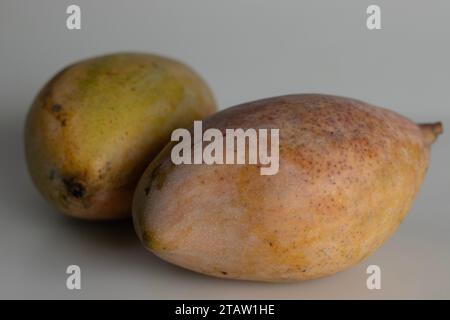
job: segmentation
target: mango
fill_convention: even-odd
[[[86,219],[101,220],[126,218],[131,216],[132,195],[140,176],[153,158],[167,142],[173,129],[190,125],[193,120],[202,119],[217,110],[212,94],[205,82],[192,70],[184,64],[161,56],[139,53],[118,53],[88,59],[74,64],[61,71],[49,81],[36,97],[28,114],[25,127],[25,145],[28,168],[35,185],[45,198],[57,209],[70,216]]]
[[[410,208],[427,169],[431,144],[442,131],[441,123],[418,125],[395,113],[354,99],[327,95],[306,94],[275,97],[239,105],[214,114],[203,121],[203,129],[216,128],[225,134],[226,128],[279,128],[279,172],[273,175],[260,175],[259,165],[187,164],[174,165],[170,158],[174,143],[168,144],[146,170],[138,185],[133,202],[133,218],[136,231],[144,246],[159,257],[173,264],[207,275],[224,278],[277,282],[306,280],[327,276],[343,270],[359,262],[375,251],[398,227]]]

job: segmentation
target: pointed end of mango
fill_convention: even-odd
[[[439,135],[443,133],[443,126],[441,122],[437,122],[435,123],[419,124],[419,126],[422,132],[424,139],[425,143],[427,146],[431,146],[435,141]]]

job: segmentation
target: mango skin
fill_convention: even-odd
[[[430,144],[442,130],[440,124],[422,128],[402,116],[357,100],[333,96],[311,94],[276,97],[244,104],[219,112],[203,121],[203,128],[218,128],[224,132],[224,128],[280,128],[280,166],[278,174],[271,176],[262,176],[257,165],[173,165],[170,159],[171,144],[153,161],[139,182],[133,202],[133,216],[136,231],[145,247],[164,260],[191,270],[216,277],[275,282],[306,280],[330,275],[354,265],[372,253],[396,230],[408,211],[423,179],[428,163]]]
[[[182,63],[156,55],[136,53],[118,53],[85,60],[65,68],[46,84],[35,99],[27,117],[25,129],[25,145],[28,168],[35,185],[45,198],[59,210],[73,217],[103,220],[131,217],[132,195],[140,176],[152,159],[167,142],[173,129],[190,125],[194,119],[202,119],[216,110],[214,99],[207,85],[196,73]]]

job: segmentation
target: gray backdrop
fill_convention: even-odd
[[[130,223],[89,223],[65,218],[46,204],[32,185],[25,169],[22,138],[24,116],[35,94],[48,78],[68,63],[93,55],[126,50],[148,51],[175,57],[187,63],[203,75],[214,91],[221,108],[249,100],[288,93],[319,92],[350,96],[387,107],[420,122],[441,120],[450,131],[450,44],[449,40],[450,2],[446,0],[422,1],[403,0],[391,1],[373,0],[331,1],[194,0],[128,1],[48,1],[0,0],[0,263],[0,298],[253,298],[257,299],[354,298],[450,298],[450,217],[448,201],[450,197],[450,137],[445,133],[434,147],[429,172],[412,210],[398,231],[381,249],[357,266],[331,277],[295,284],[268,284],[215,279],[200,275],[169,265],[150,254],[139,244]],[[82,291],[70,291],[65,288],[65,269],[71,263],[82,267]],[[66,7],[74,2],[82,8],[82,31],[70,31],[65,28]],[[368,31],[365,24],[367,6],[374,3],[382,7],[382,30]],[[375,263],[382,268],[382,290],[369,291],[366,287],[366,267]]]

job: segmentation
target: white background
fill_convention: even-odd
[[[419,122],[441,120],[450,131],[450,1],[367,1],[363,0],[341,1],[184,0],[138,1],[48,1],[0,0],[0,298],[252,298],[256,299],[355,298],[362,299],[395,298],[450,298],[450,138],[446,132],[434,146],[428,174],[411,212],[395,235],[377,252],[355,267],[328,278],[294,284],[268,284],[216,279],[193,273],[165,263],[146,251],[139,243],[130,223],[88,223],[63,217],[43,201],[29,180],[24,161],[22,137],[24,117],[36,93],[52,75],[67,64],[90,56],[117,51],[146,51],[170,56],[182,60],[198,71],[209,83],[221,108],[259,98],[290,93],[318,92],[350,96],[392,109]],[[65,287],[65,269],[70,264],[79,264],[82,270],[82,291],[68,291]],[[82,8],[82,31],[70,31],[65,28],[66,6],[77,3]],[[372,3],[382,7],[382,30],[370,31],[365,27],[366,9]],[[376,264],[382,268],[382,290],[369,291],[366,287],[366,266]]]

